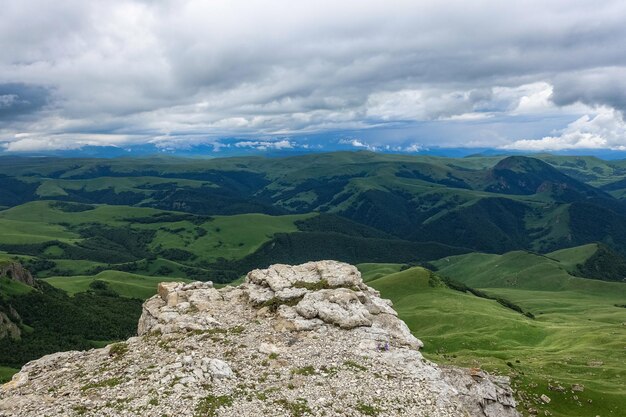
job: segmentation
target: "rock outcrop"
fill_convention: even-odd
[[[20,282],[29,286],[35,286],[35,281],[30,272],[26,269],[18,262],[2,262],[0,265],[0,277],[6,277],[13,280]]]
[[[0,416],[324,416],[474,416],[497,417],[519,416],[506,378],[489,376],[482,371],[440,367],[424,359],[419,350],[422,344],[399,318],[389,302],[380,298],[378,292],[364,284],[355,267],[329,260],[296,266],[278,265],[250,272],[242,286],[217,289],[209,283],[162,283],[157,295],[146,301],[138,327],[139,336],[101,349],[50,355],[29,363],[0,391]]]
[[[21,339],[21,330],[19,326],[16,322],[16,320],[19,324],[19,315],[13,310],[14,314],[11,314],[12,318],[6,313],[0,310],[0,340],[6,337],[16,340]]]

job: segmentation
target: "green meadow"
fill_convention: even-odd
[[[417,267],[372,279],[377,274],[375,265],[365,265],[362,270],[365,279],[385,297],[391,299],[400,316],[425,344],[423,354],[436,362],[469,367],[480,367],[491,372],[510,376],[519,398],[521,410],[527,414],[531,408],[557,416],[618,416],[626,407],[626,329],[626,284],[573,277],[568,271],[594,252],[594,244],[541,256],[520,251],[501,255],[492,255],[475,253],[442,259],[433,263],[439,268],[434,279],[430,271]],[[437,276],[444,276],[477,289],[492,297],[506,299],[534,315],[532,319],[495,301],[448,288]],[[543,393],[553,400],[547,405],[538,399]],[[585,387],[582,393],[571,389],[577,385]],[[380,270],[389,270],[390,265],[381,265]]]
[[[72,295],[89,290],[91,282],[98,280],[106,282],[112,290],[121,296],[131,298],[146,299],[155,294],[159,282],[170,281],[173,279],[166,277],[138,275],[119,271],[104,271],[96,275],[90,276],[55,277],[45,278],[44,281],[55,287],[63,290]],[[189,279],[177,278],[174,281],[189,282]]]

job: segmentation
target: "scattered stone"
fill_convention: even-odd
[[[217,359],[211,359],[208,364],[209,371],[214,378],[232,378],[234,374],[229,365],[224,361]]]
[[[543,393],[540,397],[541,401],[546,404],[549,404],[551,401],[550,397],[544,394]]]
[[[268,355],[273,354],[277,354],[281,351],[280,350],[276,345],[268,343],[261,343],[259,346],[258,351],[263,354]]]
[[[558,385],[553,385],[549,383],[548,384],[548,390],[552,391],[561,392],[565,392],[566,390],[563,386],[556,384]]]

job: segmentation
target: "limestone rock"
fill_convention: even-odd
[[[230,367],[226,362],[219,359],[211,359],[208,364],[209,371],[213,378],[231,378],[234,376],[233,372]]]
[[[382,416],[481,417],[518,417],[508,380],[476,370],[441,367],[424,359],[419,351],[422,344],[397,316],[389,301],[381,299],[379,293],[363,283],[356,267],[333,261],[319,261],[296,266],[276,265],[249,273],[245,283],[238,287],[213,288],[211,283],[165,283],[158,286],[158,294],[145,301],[138,325],[138,337],[128,339],[121,354],[111,357],[108,348],[53,354],[29,363],[0,392],[0,416],[150,416],[173,415],[189,417],[206,413],[207,407],[217,407],[219,417],[290,416],[293,409],[306,410],[306,415],[317,416],[361,415],[360,409],[366,404]]]
[[[371,326],[372,322],[371,315],[365,307],[359,300],[355,292],[344,288],[332,290],[322,290],[306,294],[302,300],[297,304],[295,308],[298,313],[305,318],[309,319],[318,318],[327,323],[336,325],[342,328],[349,329],[360,326]]]

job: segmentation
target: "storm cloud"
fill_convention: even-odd
[[[30,115],[43,109],[48,102],[49,92],[46,88],[38,86],[15,83],[8,83],[4,84],[0,84],[0,120],[5,120],[18,119]]]
[[[7,0],[0,15],[0,142],[6,150],[71,149],[86,145],[122,145],[166,142],[168,147],[217,142],[221,138],[242,137],[242,146],[269,148],[303,145],[306,136],[336,132],[336,142],[347,140],[342,132],[364,133],[355,143],[373,147],[467,146],[472,145],[534,149],[556,142],[562,147],[618,147],[626,145],[623,126],[626,98],[626,5],[624,1],[522,1],[513,3],[498,1],[265,1],[137,0],[83,1]],[[597,141],[573,140],[574,129],[593,130]],[[613,124],[610,129],[590,128],[589,123],[609,118]]]

